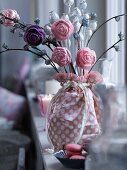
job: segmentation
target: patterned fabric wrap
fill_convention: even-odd
[[[50,141],[53,146],[55,151],[62,149],[63,149],[64,145],[68,143],[80,143],[85,142],[81,139],[83,135],[98,134],[100,133],[100,127],[98,122],[97,119],[94,107],[93,93],[92,92],[88,86],[88,84],[83,83],[79,83],[72,81],[68,81],[58,92],[53,98],[52,100],[48,111],[47,126],[48,137]]]

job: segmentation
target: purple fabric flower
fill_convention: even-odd
[[[45,39],[46,35],[43,28],[37,25],[33,25],[29,26],[26,30],[24,35],[24,39],[27,44],[31,46],[36,46],[41,44]]]

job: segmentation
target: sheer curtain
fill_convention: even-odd
[[[112,64],[110,76],[110,81],[116,84],[119,84],[124,85],[125,83],[125,42],[122,42],[118,44],[120,46],[120,50],[119,52],[115,52],[115,49],[110,50],[107,54],[107,58],[112,59],[113,59]],[[111,21],[107,24],[107,48],[114,44],[119,39],[118,35],[120,32],[124,34],[125,34],[125,17],[121,17],[121,20],[118,22],[115,21],[115,19]],[[111,18],[112,17],[120,14],[124,14],[125,12],[125,0],[107,0],[107,19]]]

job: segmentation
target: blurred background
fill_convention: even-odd
[[[20,118],[20,115],[25,115],[23,118],[24,133],[31,137],[29,132],[32,128],[29,126],[30,122],[30,115],[25,111],[18,110],[23,108],[25,108],[26,96],[26,92],[23,87],[26,79],[30,79],[30,84],[35,90],[35,94],[55,94],[60,87],[57,83],[52,80],[52,77],[55,72],[50,66],[46,66],[43,60],[37,59],[33,54],[26,52],[16,51],[7,52],[0,55],[0,100],[0,116],[5,116],[8,120],[12,120],[17,121],[17,117]],[[21,18],[21,22],[28,23],[28,24],[33,23],[36,18],[40,18],[40,24],[43,28],[44,25],[49,23],[49,12],[53,11],[57,12],[60,16],[68,10],[64,5],[63,0],[9,0],[0,0],[0,9],[13,9],[17,11]],[[126,65],[127,63],[126,54],[127,50],[126,45],[126,40],[119,44],[120,51],[116,52],[114,48],[107,53],[107,54],[103,56],[103,60],[98,64],[99,71],[103,74],[106,79],[105,83],[115,85],[126,85],[127,79],[127,69]],[[104,51],[115,43],[119,39],[118,35],[120,32],[126,36],[126,21],[125,17],[121,17],[120,21],[116,23],[115,19],[109,22],[97,32],[90,42],[90,48],[96,51],[97,57],[99,57]],[[98,26],[100,25],[108,19],[117,15],[127,13],[127,2],[124,0],[86,0],[88,6],[87,7],[86,12],[90,12],[97,13],[97,20]],[[3,43],[7,44],[9,48],[22,48],[25,44],[23,39],[19,37],[19,32],[17,31],[14,35],[10,32],[9,28],[5,28],[0,24],[0,50],[1,52]],[[4,109],[7,108],[7,113],[11,115],[12,113],[10,112],[13,108],[9,102],[11,101],[13,105],[16,103],[16,114],[11,117],[4,115]],[[79,0],[75,0],[75,4],[72,8],[79,3]],[[9,92],[4,91],[6,89],[10,90],[13,94]],[[7,124],[5,120],[0,120],[0,125],[2,121]],[[74,46],[70,49],[74,52]],[[34,169],[31,164],[30,170]],[[30,159],[34,160],[34,155],[31,159],[30,155]],[[15,96],[16,93],[20,96]],[[34,106],[32,106],[34,112]],[[49,55],[51,53],[48,51]],[[5,88],[4,90],[1,87]],[[45,47],[42,48],[45,49]],[[20,129],[20,127],[17,128]]]

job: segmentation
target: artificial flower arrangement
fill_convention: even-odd
[[[64,4],[68,6],[68,14],[63,14],[61,19],[58,14],[54,12],[50,12],[49,23],[43,27],[39,25],[39,19],[36,19],[34,24],[27,24],[21,23],[19,15],[16,10],[9,9],[0,11],[0,22],[3,26],[8,27],[12,27],[10,31],[14,34],[17,29],[21,29],[20,35],[26,43],[23,48],[19,49],[12,49],[8,47],[4,42],[3,46],[4,50],[0,52],[1,53],[9,51],[16,50],[27,51],[32,53],[38,57],[44,59],[46,65],[51,65],[57,72],[54,78],[61,84],[61,88],[58,92],[53,98],[51,102],[50,106],[48,110],[48,119],[47,130],[49,138],[55,150],[63,149],[63,145],[64,146],[69,143],[79,143],[82,145],[88,144],[91,137],[98,135],[101,133],[100,119],[101,115],[101,106],[98,98],[93,92],[93,87],[98,83],[102,83],[103,79],[102,75],[96,71],[91,71],[96,64],[104,55],[107,52],[113,47],[117,52],[119,50],[118,43],[124,40],[124,36],[121,32],[118,36],[119,38],[117,42],[110,47],[97,58],[95,51],[89,48],[89,44],[92,38],[97,31],[104,25],[111,20],[114,19],[118,22],[124,14],[112,17],[97,27],[97,23],[96,19],[97,17],[96,13],[86,13],[85,11],[87,4],[85,0],[80,0],[79,6],[75,7],[71,12],[71,7],[75,0],[64,0]],[[46,51],[47,50],[40,50],[39,45],[48,46],[52,53],[50,57]],[[71,51],[71,44],[74,43],[75,47],[73,57]]]

